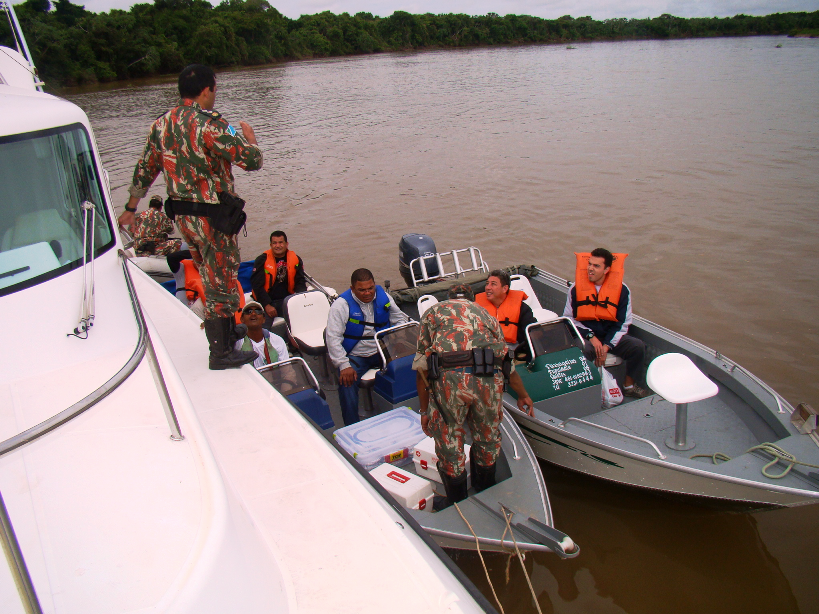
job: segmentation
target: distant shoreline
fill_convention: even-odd
[[[30,0],[15,7],[39,73],[50,91],[102,83],[131,83],[173,75],[190,63],[203,63],[218,69],[276,65],[286,61],[397,52],[554,44],[562,45],[603,41],[664,40],[781,35],[810,35],[819,33],[819,11],[782,13],[760,16],[737,15],[724,18],[681,18],[668,14],[642,19],[621,18],[600,20],[566,15],[554,20],[524,15],[411,14],[400,10],[385,18],[362,12],[354,15],[325,12],[289,20],[265,0],[233,0],[214,6],[204,0],[171,1],[159,0],[152,4],[137,4],[128,9],[96,14],[66,0],[51,4],[51,0]],[[0,44],[13,46],[9,31],[0,21]]]

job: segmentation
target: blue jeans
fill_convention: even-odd
[[[360,418],[358,413],[359,401],[359,380],[364,373],[373,368],[381,368],[381,360],[378,353],[368,356],[347,356],[351,366],[355,371],[357,376],[356,382],[349,386],[345,386],[339,385],[338,392],[341,409],[342,417],[345,426],[358,422]]]

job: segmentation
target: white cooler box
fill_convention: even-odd
[[[427,437],[417,444],[414,449],[412,455],[412,460],[415,465],[416,472],[418,475],[441,484],[443,483],[437,468],[438,457],[435,452],[435,447],[434,438]],[[464,449],[466,460],[467,481],[468,487],[471,485],[469,454],[470,446],[465,444]]]
[[[411,449],[426,436],[421,427],[420,416],[417,412],[406,407],[400,407],[337,430],[334,434],[336,441],[368,471],[383,463],[392,463],[399,466],[411,462]]]
[[[432,506],[434,493],[430,482],[405,470],[387,463],[383,463],[369,472],[402,506],[418,510],[432,511]]]

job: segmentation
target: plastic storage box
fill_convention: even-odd
[[[370,471],[371,475],[402,505],[406,507],[419,510],[432,511],[433,491],[431,483],[427,480],[398,467],[384,463]]]
[[[435,452],[435,444],[433,438],[427,437],[416,445],[412,453],[412,460],[415,465],[415,470],[418,475],[441,484],[442,482],[437,466],[438,458]],[[470,446],[465,443],[464,450],[466,457],[466,469],[468,477],[468,485],[471,483],[469,455]]]
[[[337,430],[334,434],[336,441],[368,471],[385,462],[401,465],[411,462],[411,451],[419,441],[425,438],[418,413],[406,407],[400,407]]]

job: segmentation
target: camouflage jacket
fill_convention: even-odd
[[[258,146],[248,144],[218,112],[201,109],[199,104],[189,99],[183,99],[181,104],[155,120],[152,126],[141,158],[137,163],[129,193],[132,197],[143,198],[160,172],[164,173],[168,195],[176,199],[210,203],[218,203],[218,192],[225,191],[235,193],[231,165],[235,164],[248,171],[261,169],[262,163],[262,153]]]
[[[160,210],[150,208],[136,215],[134,224],[132,228],[134,240],[138,242],[142,240],[161,241],[165,241],[170,233],[174,230],[173,224],[169,218]]]
[[[420,356],[427,356],[433,352],[443,352],[467,350],[476,347],[490,347],[494,349],[496,357],[504,356],[507,350],[502,331],[498,322],[482,307],[470,301],[462,299],[454,299],[437,303],[428,309],[421,320],[421,330],[419,335],[416,358]]]

